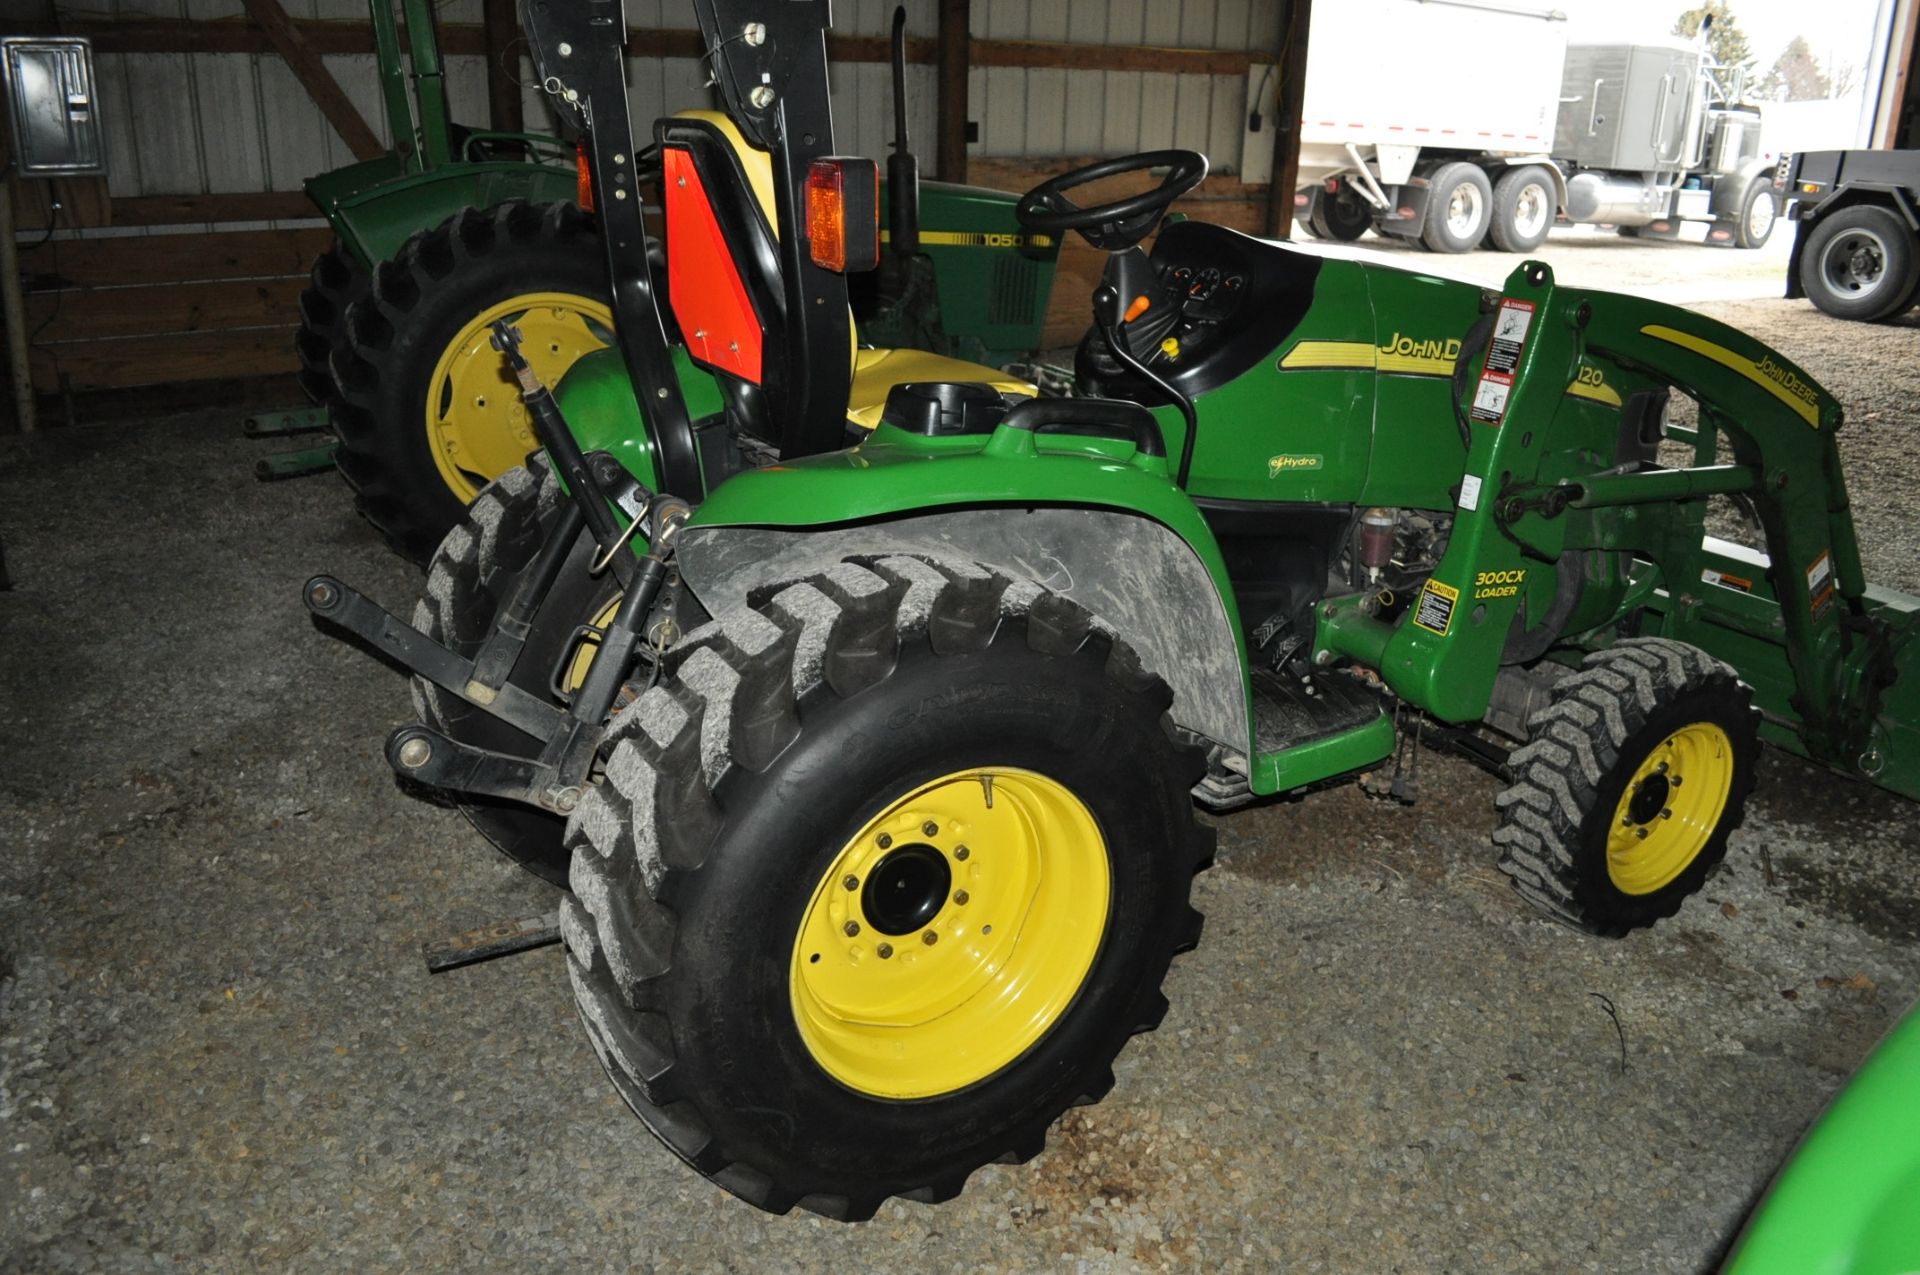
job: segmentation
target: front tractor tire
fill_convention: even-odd
[[[415,607],[414,627],[463,656],[472,658],[495,628],[501,612],[536,555],[561,522],[567,499],[543,455],[530,468],[512,468],[482,490],[430,561],[424,595]],[[588,570],[596,548],[590,535],[580,534],[533,623],[508,682],[544,701],[565,707],[561,696],[577,689],[598,646],[596,633],[610,621],[622,595],[610,571],[594,578]],[[568,866],[563,819],[544,810],[504,800],[459,795],[454,803],[477,829],[520,866],[551,884],[566,887]],[[538,755],[539,744],[516,728],[418,676],[411,681],[414,705],[420,721],[461,743],[524,756]]]
[[[770,1212],[801,1206],[844,1221],[868,1218],[887,1198],[950,1199],[980,1164],[1028,1160],[1066,1107],[1102,1098],[1127,1038],[1157,1026],[1167,1006],[1159,987],[1173,955],[1197,942],[1200,917],[1188,904],[1192,875],[1211,850],[1188,797],[1203,761],[1169,734],[1170,691],[1073,603],[966,563],[895,557],[839,564],[802,582],[762,590],[667,654],[667,676],[615,721],[604,780],[569,822],[573,892],[561,915],[575,995],[594,1048],[626,1103],[675,1154],[729,1191]]]
[[[394,259],[376,267],[369,294],[347,313],[345,337],[331,364],[339,395],[333,406],[337,466],[356,492],[356,505],[397,551],[424,562],[487,482],[521,463],[538,445],[517,387],[490,341],[490,324],[504,317],[521,328],[527,358],[550,388],[579,356],[610,344],[611,312],[604,254],[594,221],[573,204],[536,205],[516,200],[485,211],[469,209],[409,239]]]
[[[1699,890],[1724,857],[1729,836],[1739,826],[1753,784],[1759,718],[1750,691],[1729,666],[1690,645],[1662,638],[1627,639],[1586,658],[1580,671],[1556,683],[1549,705],[1529,722],[1530,742],[1512,755],[1513,783],[1496,799],[1503,818],[1492,839],[1501,849],[1500,866],[1520,894],[1554,918],[1604,937],[1619,937],[1676,913],[1684,899]]]

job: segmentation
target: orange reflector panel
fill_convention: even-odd
[[[824,269],[839,272],[846,269],[845,177],[841,166],[831,161],[815,161],[810,165],[806,190],[808,238],[813,262]]]
[[[576,143],[577,202],[581,209],[588,212],[594,211],[594,203],[591,174],[591,167],[586,147],[583,143]]]
[[[878,166],[873,160],[855,157],[830,157],[813,161],[809,166],[806,188],[806,219],[810,258],[820,268],[842,273],[872,270],[879,259]]]

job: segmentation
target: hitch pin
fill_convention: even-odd
[[[597,576],[609,565],[618,551],[627,544],[644,523],[653,503],[651,496],[633,515],[628,526],[614,542],[606,548],[590,567],[590,574]]]

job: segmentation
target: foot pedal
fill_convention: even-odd
[[[544,915],[501,922],[423,944],[423,955],[429,973],[439,973],[520,952],[560,943],[559,912],[555,911]]]

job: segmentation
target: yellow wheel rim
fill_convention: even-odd
[[[790,978],[792,1007],[800,1033],[816,1061],[839,1082],[857,1091],[893,1099],[923,1098],[956,1091],[996,1073],[1041,1039],[1067,1010],[1084,982],[1106,931],[1110,883],[1105,842],[1088,808],[1064,785],[1031,771],[994,768],[958,772],[914,790],[877,815],[840,851],[812,894],[793,949]]]
[[[1656,745],[1638,767],[1615,810],[1608,837],[1607,858],[1610,881],[1626,895],[1646,895],[1665,887],[1682,873],[1708,843],[1723,814],[1732,784],[1735,762],[1732,743],[1726,732],[1713,723],[1697,722],[1678,729]]]
[[[549,388],[580,356],[609,345],[612,320],[609,308],[599,301],[568,293],[537,292],[512,297],[475,314],[443,351],[428,383],[424,423],[432,459],[449,489],[463,503],[470,502],[486,482],[522,462],[537,445],[528,414],[501,355],[490,346],[490,324],[505,317],[521,329],[524,355]]]

